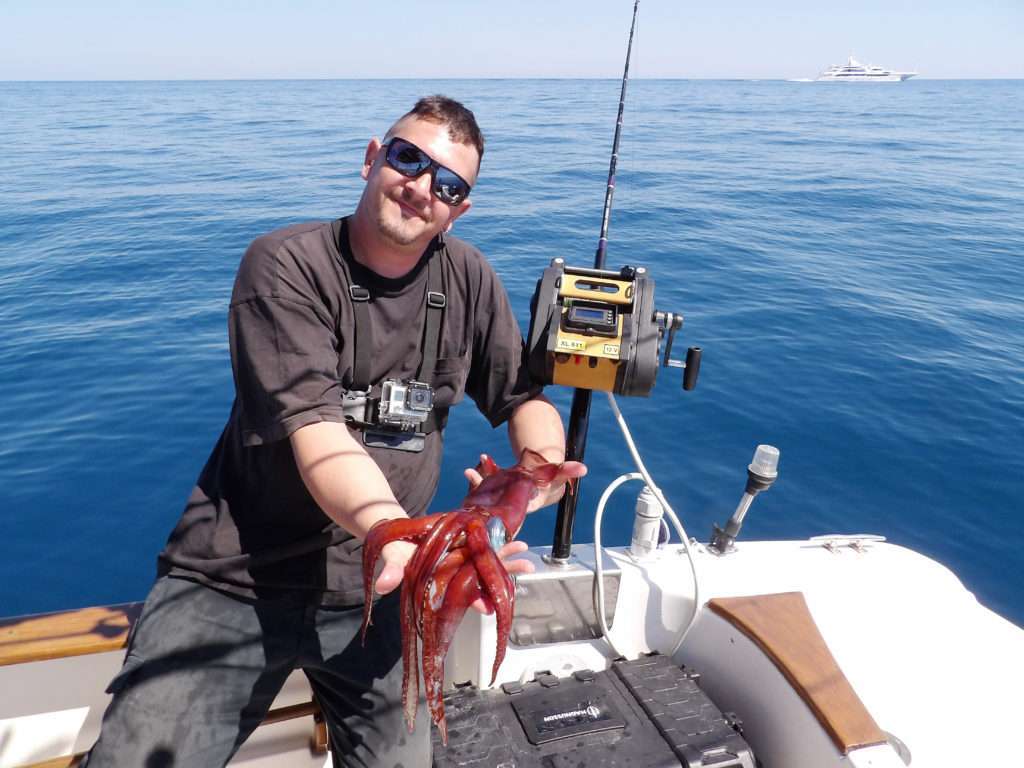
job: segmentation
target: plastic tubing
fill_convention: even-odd
[[[598,600],[597,611],[600,625],[605,639],[616,654],[622,655],[614,646],[609,636],[604,606],[603,572],[600,541],[600,526],[605,506],[610,495],[623,483],[635,479],[643,479],[661,505],[680,538],[691,570],[694,586],[692,613],[680,632],[679,636],[671,651],[671,656],[677,652],[693,624],[699,610],[699,581],[690,540],[680,520],[650,475],[640,456],[630,431],[613,395],[608,391],[607,398],[638,471],[621,476],[610,484],[600,499],[595,515],[595,530],[594,537]]]
[[[595,607],[604,639],[616,656],[625,657],[614,644],[611,638],[605,611],[604,576],[602,561],[603,561],[600,533],[604,511],[607,501],[617,488],[626,482],[633,480],[642,480],[643,476],[638,473],[628,473],[620,476],[610,483],[601,496],[596,509],[594,525],[594,535],[597,601]]]

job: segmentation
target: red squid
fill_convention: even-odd
[[[537,452],[525,448],[518,464],[502,470],[486,455],[476,469],[483,480],[469,492],[458,509],[414,519],[381,520],[369,530],[363,545],[364,615],[362,629],[364,641],[371,620],[373,580],[382,548],[392,541],[408,541],[418,546],[406,565],[401,587],[400,603],[403,656],[403,706],[408,729],[413,731],[419,693],[418,652],[421,639],[424,688],[431,718],[438,727],[443,743],[448,744],[443,698],[444,659],[462,617],[473,602],[482,597],[494,608],[497,625],[497,646],[491,681],[492,685],[505,654],[511,625],[515,593],[514,584],[496,552],[520,532],[530,501],[560,475],[562,464],[549,462]]]

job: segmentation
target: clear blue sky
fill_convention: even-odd
[[[429,77],[619,77],[633,1],[587,0],[393,0],[378,3],[337,0],[0,0],[0,80]],[[864,62],[900,69],[916,68],[925,77],[1024,77],[1024,0],[859,0],[837,3],[818,0],[641,0],[633,73],[634,77],[757,78],[809,77],[852,53]]]

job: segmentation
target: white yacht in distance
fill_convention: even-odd
[[[850,56],[846,64],[838,65],[832,65],[817,78],[815,82],[899,82],[915,76],[918,72],[899,72],[872,65],[865,66]]]

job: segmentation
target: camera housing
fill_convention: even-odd
[[[381,396],[378,408],[378,424],[403,431],[415,432],[426,422],[433,408],[434,402],[434,390],[428,383],[414,381],[403,381],[395,379],[387,379],[382,383]]]

